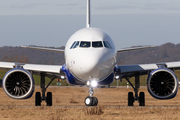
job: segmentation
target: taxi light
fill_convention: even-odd
[[[87,83],[88,87],[90,84],[90,82],[88,80]]]

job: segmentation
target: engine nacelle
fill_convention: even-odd
[[[147,82],[147,88],[149,92],[154,98],[161,99],[170,99],[175,97],[177,93],[178,89],[178,84],[179,82],[174,72],[169,69],[164,68],[161,68],[157,69],[151,72],[148,77]]]
[[[22,68],[14,68],[7,72],[3,79],[2,84],[4,90],[7,95],[12,98],[17,99],[26,99],[31,97],[34,91],[34,80],[31,74],[26,70]]]

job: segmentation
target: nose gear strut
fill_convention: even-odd
[[[86,97],[84,102],[86,106],[97,106],[98,102],[98,99],[95,97],[93,97],[94,91],[92,87],[89,87],[89,91],[87,91],[91,94],[90,95]]]

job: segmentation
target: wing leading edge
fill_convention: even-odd
[[[34,47],[26,46],[22,46],[20,47],[25,48],[34,49],[47,51],[56,52],[64,53],[65,50],[57,49],[46,48],[40,47]]]
[[[14,68],[18,65],[24,66],[23,67],[23,68],[29,71],[33,71],[31,72],[38,74],[44,72],[42,73],[53,74],[57,76],[58,74],[58,76],[60,75],[64,75],[64,72],[61,71],[62,66],[60,65],[47,65],[31,64],[23,64],[19,63],[5,62],[0,62],[0,69],[10,69]]]
[[[160,68],[167,68],[172,70],[176,70],[180,69],[180,63],[179,61],[177,62],[170,62],[162,63],[146,64],[130,65],[119,65],[117,66],[119,71],[120,71],[121,75],[125,75],[127,74],[139,72],[140,74],[142,73],[146,73],[146,72],[154,70]]]
[[[123,52],[130,51],[144,49],[157,47],[155,46],[144,46],[142,47],[136,47],[128,48],[118,49],[117,52]]]

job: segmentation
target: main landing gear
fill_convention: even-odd
[[[140,92],[138,97],[138,93],[140,86],[139,74],[136,74],[135,77],[135,86],[133,86],[131,82],[130,83],[129,78],[126,77],[125,79],[127,80],[134,90],[135,94],[135,96],[133,96],[133,92],[129,92],[128,95],[128,106],[133,106],[135,101],[138,101],[139,102],[139,106],[145,106],[145,93],[144,92]]]
[[[56,77],[52,78],[51,79],[51,80],[47,86],[45,88],[45,73],[41,73],[41,81],[40,85],[42,93],[42,97],[40,92],[36,92],[35,97],[35,106],[41,106],[41,102],[44,101],[46,101],[47,105],[48,106],[52,106],[52,93],[51,92],[47,92],[47,95],[45,96],[46,89],[48,88],[51,83],[55,78]]]
[[[98,102],[98,99],[96,97],[92,97],[94,93],[94,91],[92,87],[90,87],[88,93],[89,91],[90,95],[86,97],[84,102],[86,106],[97,106]]]

